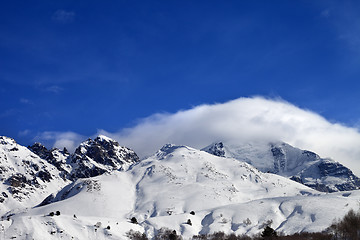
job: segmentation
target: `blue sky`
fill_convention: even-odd
[[[241,97],[262,96],[273,99],[283,99],[303,109],[310,109],[332,122],[338,122],[350,127],[358,126],[360,118],[359,98],[360,94],[360,3],[356,1],[104,1],[77,0],[29,1],[15,1],[1,1],[0,14],[0,134],[15,138],[21,144],[28,145],[47,132],[70,132],[86,137],[94,135],[99,131],[116,132],[136,125],[142,119],[157,113],[172,113],[203,104],[223,103]]]

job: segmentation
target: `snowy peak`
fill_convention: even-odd
[[[1,193],[0,202],[0,213],[3,213],[13,207],[18,207],[24,204],[31,204],[40,200],[51,192],[60,188],[67,184],[66,180],[62,179],[59,172],[55,167],[32,152],[27,148],[16,143],[13,139],[6,137],[0,137],[0,160],[1,164],[0,169],[0,189]]]
[[[74,155],[71,156],[71,164],[73,168],[72,175],[73,178],[83,178],[96,176],[114,170],[127,169],[131,165],[139,161],[139,158],[136,153],[132,150],[128,148],[120,146],[118,142],[107,137],[101,135],[94,139],[89,139],[80,144],[80,145],[75,151]]]
[[[312,181],[327,187],[336,185],[334,181],[341,183],[343,178],[357,180],[350,171],[341,165],[329,159],[322,159],[314,153],[297,149],[283,143],[263,144],[248,143],[243,145],[230,145],[219,143],[208,149],[218,153],[221,157],[189,147],[167,144],[154,155],[139,162],[136,155],[131,159],[122,159],[122,154],[136,154],[132,150],[122,147],[114,140],[102,137],[87,140],[81,144],[75,153],[68,156],[65,162],[70,168],[69,174],[74,174],[73,181],[63,180],[56,175],[60,171],[46,160],[40,158],[28,149],[17,144],[11,139],[0,137],[0,152],[2,185],[0,183],[0,212],[7,221],[2,221],[4,239],[14,238],[19,239],[29,238],[34,239],[126,239],[126,233],[131,229],[144,233],[151,239],[163,227],[176,230],[185,239],[189,239],[194,235],[218,232],[241,234],[258,234],[269,224],[278,232],[287,233],[321,231],[327,228],[334,218],[342,217],[349,209],[358,207],[359,191],[331,193],[321,193],[306,186]],[[37,144],[38,153],[51,153],[57,161],[66,154],[57,149],[48,150]],[[295,171],[300,171],[297,176],[298,183],[280,175]],[[249,163],[265,168],[279,170],[277,174],[261,172]],[[41,177],[41,170],[47,170],[52,178]],[[23,197],[21,201],[15,198],[16,190]],[[9,172],[2,172],[4,165]],[[130,168],[122,168],[128,164],[132,164]],[[108,173],[97,176],[102,171]],[[84,178],[92,174],[96,177]],[[119,167],[125,171],[116,171]]]
[[[136,176],[137,199],[143,199],[135,204],[135,213],[137,220],[144,221],[153,217],[168,216],[172,214],[182,214],[194,210],[202,210],[224,205],[256,200],[263,197],[300,195],[304,192],[315,192],[307,187],[280,176],[261,172],[256,169],[252,166],[244,162],[229,158],[221,158],[193,148],[184,146],[165,145],[158,153],[151,157],[144,160],[130,169],[132,176]]]
[[[295,148],[288,144],[284,143],[270,143],[270,150],[272,154],[274,161],[274,167],[273,172],[281,175],[290,176],[295,174],[300,171],[305,167],[312,164],[314,162],[320,160],[320,157],[316,154],[310,151],[303,150]]]
[[[116,142],[115,140],[111,138],[104,135],[98,135],[95,139],[95,141],[102,142]]]
[[[189,149],[189,147],[185,146],[179,146],[172,144],[165,144],[162,148],[155,153],[155,157],[157,157],[160,161],[168,156],[172,156],[173,152],[174,152],[179,149],[183,148],[184,149]]]
[[[74,154],[70,154],[66,149],[62,150],[56,149],[56,148],[49,150],[38,142],[33,145],[28,147],[33,153],[37,154],[40,158],[45,160],[56,167],[60,171],[63,178],[74,180],[81,178],[94,177],[113,170],[126,169],[132,164],[139,161],[139,159],[135,152],[128,148],[119,146],[119,143],[112,139],[103,135],[100,135],[94,139],[89,139],[81,143],[77,149],[76,149]]]
[[[224,144],[221,142],[216,142],[218,143],[214,143],[203,149],[202,150],[207,152],[216,156],[222,157],[226,157],[226,152],[224,148]]]
[[[4,136],[0,136],[0,143],[1,145],[14,144],[16,143],[14,139],[9,137]]]
[[[295,148],[285,143],[279,144],[271,144],[271,150],[274,161],[274,165],[273,172],[290,178],[317,190],[327,192],[341,191],[354,190],[360,188],[360,179],[353,174],[352,171],[341,164],[330,159],[324,159],[315,153],[310,151]]]
[[[209,145],[202,150],[217,156],[232,158],[249,163],[261,171],[274,173],[288,178],[320,191],[329,192],[360,189],[360,179],[353,174],[352,171],[341,164],[330,159],[324,159],[315,153],[310,151],[298,149],[288,144],[281,142],[272,143],[256,142],[241,144],[225,144],[221,142]]]

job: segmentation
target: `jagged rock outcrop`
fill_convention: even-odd
[[[72,179],[92,177],[100,175],[106,172],[110,172],[114,170],[126,170],[130,166],[135,163],[139,161],[139,158],[135,152],[129,148],[120,146],[118,142],[110,138],[101,135],[93,140],[89,139],[80,144],[80,146],[76,149],[74,154],[70,158],[70,162],[68,163],[72,166],[71,177]]]
[[[71,155],[65,147],[62,151],[56,148],[49,150],[44,146],[40,143],[37,142],[31,146],[28,146],[28,150],[29,149],[34,153],[54,166],[60,171],[60,175],[63,179],[68,178],[71,168],[69,164],[67,164],[67,158]]]
[[[89,139],[81,143],[74,153],[70,155],[66,148],[62,151],[56,148],[49,150],[39,143],[35,143],[34,145],[29,147],[30,150],[42,158],[56,167],[63,175],[63,177],[73,181],[79,178],[87,178],[97,176],[115,170],[125,170],[133,164],[139,161],[139,158],[135,152],[127,147],[122,147],[117,141],[105,136],[101,135],[93,139]]]

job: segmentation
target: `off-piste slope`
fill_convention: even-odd
[[[357,208],[360,196],[358,191],[330,193],[321,193],[291,180],[275,174],[261,172],[247,163],[231,158],[218,157],[186,146],[166,145],[153,156],[131,166],[127,171],[115,171],[91,178],[79,179],[46,199],[41,206],[19,212],[0,223],[3,229],[0,233],[9,238],[16,236],[20,239],[126,239],[125,233],[131,229],[144,232],[151,238],[162,226],[174,230],[186,239],[196,234],[204,234],[219,231],[240,234],[254,234],[260,232],[268,224],[279,232],[290,233],[305,231],[321,231],[328,227],[335,218],[342,217],[348,210]],[[133,217],[137,219],[138,225],[130,222]],[[55,216],[48,216],[53,211]],[[58,210],[60,215],[55,215]]]
[[[131,229],[143,231],[142,227],[130,223],[129,219],[133,210],[136,196],[135,187],[129,174],[117,170],[112,173],[85,179],[79,179],[73,183],[67,186],[52,197],[49,198],[41,205],[31,209],[25,209],[20,213],[10,216],[10,220],[1,223],[4,227],[4,234],[9,238],[16,236],[16,239],[121,239],[125,239],[125,233]]]
[[[352,171],[341,164],[329,158],[322,158],[314,152],[299,149],[282,142],[273,143],[261,142],[254,142],[242,144],[235,144],[218,142],[210,145],[202,150],[218,156],[232,158],[246,162],[257,168],[261,171],[274,173],[291,179],[317,190],[325,192],[346,191],[359,189],[360,185],[360,179],[354,175]]]

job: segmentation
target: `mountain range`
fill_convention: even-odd
[[[270,226],[279,232],[286,234],[306,231],[311,232],[324,230],[329,227],[334,219],[342,217],[349,210],[358,208],[360,194],[359,190],[360,180],[348,168],[331,159],[322,158],[315,153],[299,149],[282,142],[237,144],[221,142],[212,144],[200,150],[185,146],[166,144],[152,156],[142,159],[132,150],[105,136],[86,140],[71,154],[65,149],[48,149],[38,142],[27,148],[16,143],[14,139],[3,136],[0,140],[1,181],[0,188],[0,238],[35,239],[126,239],[126,233],[131,230],[142,232],[151,238],[162,228],[172,229],[187,239],[194,235],[212,233],[218,231],[240,234],[257,234],[266,226]]]

